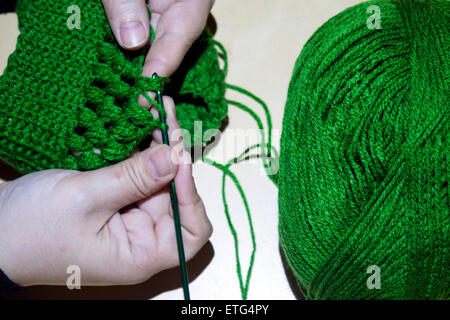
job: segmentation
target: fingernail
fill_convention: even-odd
[[[150,154],[150,158],[148,162],[149,167],[154,177],[159,178],[165,177],[172,173],[174,169],[175,165],[172,161],[171,156],[171,151],[172,149],[167,146],[163,145],[158,146],[154,147]]]
[[[142,23],[134,21],[130,22],[126,22],[120,26],[120,35],[123,45],[128,48],[133,48],[138,46],[144,43],[146,39],[146,32]]]

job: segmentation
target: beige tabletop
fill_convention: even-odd
[[[342,10],[361,1],[352,0],[217,0],[212,12],[217,26],[216,38],[224,45],[228,53],[229,71],[226,81],[249,90],[266,101],[272,114],[274,144],[279,151],[279,138],[281,133],[283,112],[291,73],[297,57],[306,41],[321,24]],[[284,269],[280,253],[277,227],[278,223],[277,189],[264,173],[258,161],[236,165],[233,170],[242,184],[248,198],[254,225],[257,247],[253,272],[248,293],[248,299],[294,299],[299,297],[294,281]],[[225,216],[221,193],[222,172],[200,161],[194,164],[194,176],[199,192],[203,199],[214,228],[210,241],[188,265],[191,279],[190,290],[193,299],[240,299],[240,294],[232,236]],[[179,283],[179,271],[174,269],[162,272],[143,284],[123,287],[83,288],[74,292],[62,287],[34,287],[19,297],[48,298],[62,298],[183,299]],[[230,105],[229,112],[229,125],[207,157],[223,162],[237,155],[245,147],[244,138],[236,139],[237,130],[257,129],[251,117]],[[244,273],[247,269],[251,250],[249,227],[243,204],[237,191],[231,182],[227,182],[227,194],[232,220],[239,234],[241,260]],[[17,18],[15,14],[0,15],[0,70],[4,69],[9,54],[14,51],[17,35]],[[228,92],[227,97],[247,104],[264,120],[264,115],[256,103],[239,94]]]

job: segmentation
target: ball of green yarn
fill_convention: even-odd
[[[449,71],[449,1],[371,1],[347,9],[324,24],[307,43],[297,60],[290,85],[284,117],[281,145],[279,185],[279,229],[281,246],[303,294],[310,299],[448,299],[450,295],[450,218],[448,202],[448,165]],[[366,23],[373,12],[366,10],[373,5],[378,6],[380,14],[380,29],[369,28]],[[370,286],[375,274],[371,266],[379,267],[380,288]]]

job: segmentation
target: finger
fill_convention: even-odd
[[[154,119],[159,119],[159,113],[157,109],[153,107],[149,101],[142,95],[141,94],[138,98],[138,104],[139,104],[148,110],[152,115]],[[156,142],[155,141],[159,144],[163,143],[162,136],[160,130],[154,130],[152,133],[152,143]],[[156,100],[156,93],[154,92],[147,92],[147,94],[152,100]]]
[[[150,0],[149,3],[149,7],[152,13],[152,16],[160,14],[168,10],[173,4],[177,2],[180,2],[189,3],[187,4],[196,8],[196,10],[200,10],[199,7],[200,6],[207,8],[208,13],[212,8],[215,2],[215,0],[160,0],[154,1],[156,0]]]
[[[171,135],[171,131],[174,128],[179,128],[180,126],[176,120],[175,113],[175,105],[172,99],[166,96],[163,97],[163,102],[167,115],[167,119],[166,119],[169,129],[169,138]],[[151,105],[149,101],[142,96],[139,96],[138,103],[147,109],[151,112],[154,119],[159,119],[159,111]],[[160,144],[163,143],[162,134],[160,129],[152,131],[152,142],[155,141]],[[151,99],[155,100],[157,95],[153,92],[148,93]]]
[[[199,0],[182,0],[162,8],[165,11],[159,12],[154,7],[158,19],[155,31],[155,40],[152,45],[146,59],[143,70],[143,75],[149,76],[156,72],[161,76],[170,76],[178,67],[192,44],[198,37],[206,25],[207,18],[211,7],[211,1]]]
[[[175,106],[172,98],[165,96],[163,97],[164,105],[167,115],[167,121],[169,128],[168,134],[172,150],[178,156],[174,159],[179,159],[184,156],[182,152],[186,152],[182,139],[182,132],[179,124],[176,118]],[[151,197],[138,202],[139,207],[145,211],[151,214],[156,221],[158,221],[162,215],[167,215],[167,208],[165,205],[163,210],[158,211],[153,208],[158,207],[162,207],[158,205],[160,200],[155,200],[154,194]],[[150,146],[156,145],[163,142],[162,141],[158,142],[155,141],[155,133],[157,132],[161,133],[160,130],[155,130],[153,134],[153,140]],[[158,139],[162,139],[160,135]]]
[[[105,212],[112,215],[113,213],[130,204],[150,196],[164,187],[173,179],[176,174],[178,167],[177,163],[179,162],[176,155],[169,146],[162,145],[158,145],[145,150],[131,158],[112,166],[93,171],[87,172],[82,176],[87,193],[96,200],[93,205],[93,210]]]
[[[135,156],[141,152],[141,149],[139,147],[135,147],[132,152],[127,158],[127,159],[131,158]]]
[[[161,129],[157,129],[152,132],[152,140],[157,143],[160,144],[164,143],[163,142]],[[159,122],[159,112],[156,108],[152,107],[151,107],[150,111],[155,119],[158,119]]]
[[[182,231],[182,235],[186,260],[190,259],[200,250],[210,237],[212,232],[212,226],[206,214],[205,208],[201,199],[196,190],[192,175],[192,167],[187,158],[184,159],[185,164],[180,165],[175,180]],[[175,253],[177,249],[176,244],[175,232],[173,226],[173,215],[169,215],[165,214],[160,217],[159,220],[155,220],[156,225],[155,230],[158,241],[158,256],[159,264],[158,266],[161,270],[176,266],[179,262],[176,254],[169,255],[168,252]],[[169,203],[169,211],[172,214],[172,210]]]
[[[149,28],[149,22],[147,9],[145,0],[102,0],[111,28],[117,41],[123,48],[133,50],[141,48],[148,42],[150,33]]]
[[[166,113],[166,122],[168,126],[168,131],[169,141],[171,146],[175,145],[179,142],[182,137],[182,131],[176,117],[175,103],[174,103],[173,99],[167,96],[163,96],[163,102]],[[160,129],[153,130],[152,137],[153,141],[155,141],[160,144],[163,143],[162,134]],[[159,111],[155,108],[151,108],[152,115],[159,120]]]
[[[168,133],[170,145],[173,147],[177,144],[182,136],[181,128],[176,116],[176,109],[175,104],[172,98],[168,96],[164,96],[163,99],[165,111],[166,111],[167,119],[166,119],[168,127]]]
[[[181,156],[178,172],[174,180],[176,189],[180,214],[180,219],[182,227],[192,235],[196,240],[192,245],[200,244],[203,245],[211,235],[212,231],[212,226],[206,214],[206,211],[203,202],[198,193],[195,185],[192,173],[192,161],[189,154],[186,150]]]

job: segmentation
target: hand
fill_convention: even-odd
[[[155,71],[160,76],[168,77],[177,69],[188,50],[204,29],[210,11],[215,0],[149,0],[149,6],[152,13],[150,22],[155,31],[155,39],[146,58],[142,75],[151,77]],[[102,0],[107,16],[116,39],[123,48],[131,50],[141,48],[149,41],[150,33],[148,14],[146,6],[146,0]]]
[[[66,272],[69,265],[77,265],[81,269],[81,285],[100,285],[133,284],[144,281],[160,271],[178,265],[178,260],[176,239],[167,183],[174,179],[177,191],[186,257],[190,259],[196,254],[208,239],[212,231],[203,203],[196,190],[192,175],[192,166],[188,152],[178,155],[172,140],[173,148],[153,142],[151,147],[116,165],[89,172],[81,172],[69,170],[49,170],[32,173],[0,186],[0,267],[11,280],[22,286],[45,284],[65,284],[68,276]],[[165,98],[171,136],[178,127],[172,99]]]

